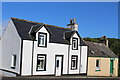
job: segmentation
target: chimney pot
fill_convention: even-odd
[[[74,17],[73,22],[76,23],[76,18],[75,19]]]
[[[70,24],[67,25],[69,29],[70,27],[72,31],[78,31],[78,24],[76,24],[76,19],[74,18],[75,19],[70,19]]]
[[[72,24],[72,19],[70,19],[70,24]]]
[[[102,43],[106,45],[108,48],[108,40],[106,36],[102,36],[100,40],[100,43]]]

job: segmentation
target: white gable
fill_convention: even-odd
[[[11,19],[10,22],[9,22],[7,27],[3,35],[1,41],[2,39],[2,60],[3,64],[2,65],[2,69],[4,69],[18,73],[20,72],[20,62],[21,48],[21,39],[17,31],[13,22],[12,21]],[[12,69],[11,67],[12,55],[15,54],[17,58],[16,59],[16,65],[15,69]]]
[[[78,33],[74,33],[72,37],[74,37],[78,38],[80,37],[76,34]]]
[[[74,33],[71,38],[70,40],[71,42],[70,43],[72,44],[72,39],[73,37],[78,38],[78,45],[80,45],[80,39],[77,33]]]
[[[47,33],[47,39],[49,42],[49,33],[47,29],[46,29],[44,25],[41,29],[40,27],[40,29],[36,34],[36,40],[38,40],[38,33],[40,32]]]

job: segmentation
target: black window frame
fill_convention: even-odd
[[[40,55],[42,59],[43,55],[45,59],[43,60],[45,60],[44,65],[44,69],[38,70],[38,65],[37,63],[36,66],[36,71],[46,71],[46,56],[48,55],[44,54],[37,54],[37,62],[38,64],[38,58]]]
[[[11,63],[11,68],[14,69],[15,69],[16,65],[17,58],[16,54],[12,54]]]
[[[38,35],[38,47],[47,47],[47,33],[39,32]],[[40,34],[44,34],[45,36],[45,45],[41,46],[39,45],[40,43],[39,39],[40,41],[39,36]]]
[[[78,50],[78,43],[78,38],[73,37],[72,40],[72,50]],[[73,44],[76,39],[77,43],[77,44],[74,45],[77,45],[77,47],[75,49]]]
[[[78,69],[78,55],[71,55],[71,70],[75,70]],[[74,58],[72,57],[76,57],[76,64],[75,67],[76,65],[75,69],[72,64],[72,62]]]

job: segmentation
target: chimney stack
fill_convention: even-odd
[[[78,31],[78,24],[76,24],[76,19],[74,18],[75,19],[70,19],[70,24],[67,24],[68,28],[69,28],[73,31]]]
[[[100,40],[100,43],[102,43],[106,45],[108,48],[108,38],[107,40],[106,36],[102,36]]]

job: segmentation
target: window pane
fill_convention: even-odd
[[[46,60],[46,55],[44,54],[38,54],[37,63],[37,70],[45,70],[46,66],[46,62],[45,64]]]
[[[76,55],[72,55],[71,59],[72,57],[71,62],[71,69],[77,69],[77,61],[78,63],[77,59],[78,61],[78,56]]]
[[[39,37],[39,44],[41,44],[41,37]]]
[[[40,60],[38,60],[37,63],[37,70],[41,69],[40,68]]]
[[[47,42],[46,43],[47,38],[46,40],[47,34],[45,33],[39,33],[38,38],[38,45],[39,47],[43,47],[46,46]]]
[[[39,36],[39,43],[40,45],[44,45],[44,36],[45,35],[41,34]]]
[[[44,45],[44,41],[45,41],[43,36],[42,41],[42,45]]]
[[[99,60],[96,60],[96,67],[99,67]]]
[[[38,63],[38,69],[44,69],[44,62],[45,58],[43,57],[39,57],[38,60],[37,65]]]
[[[44,60],[40,60],[40,69],[44,69]]]
[[[16,55],[14,54],[12,55],[11,64],[11,68],[15,68],[16,64]]]
[[[76,63],[75,65],[76,61],[74,60],[72,60],[72,67],[76,67]]]
[[[76,43],[74,39],[73,42],[73,48],[76,48]]]
[[[100,60],[96,60],[96,70],[100,70]]]
[[[59,60],[57,60],[57,67],[59,67]]]
[[[72,41],[72,49],[78,49],[78,38],[73,38]]]
[[[16,55],[14,55],[14,66],[16,66]]]

